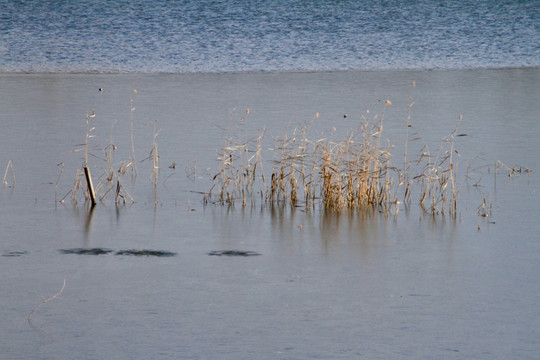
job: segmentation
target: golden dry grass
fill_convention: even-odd
[[[426,145],[415,161],[408,161],[407,147],[410,115],[407,119],[403,168],[398,168],[392,163],[391,145],[383,136],[384,111],[392,102],[385,101],[382,113],[369,120],[363,115],[359,128],[351,130],[345,137],[336,140],[333,130],[327,137],[312,139],[309,133],[310,125],[318,118],[317,113],[312,121],[292,129],[286,128],[281,135],[274,140],[274,145],[263,153],[262,143],[264,131],[249,139],[233,131],[240,129],[245,136],[245,129],[238,127],[227,130],[227,136],[219,154],[220,170],[212,177],[213,185],[204,200],[220,204],[233,205],[240,202],[243,207],[255,200],[257,193],[267,204],[287,204],[309,208],[319,205],[329,210],[380,208],[386,211],[393,208],[398,211],[398,203],[411,202],[413,191],[418,191],[417,197],[420,206],[426,213],[457,216],[458,188],[455,177],[455,151],[454,146],[457,128],[442,141],[436,155],[431,155]],[[272,159],[272,169],[268,177],[262,171],[265,152],[270,152]]]

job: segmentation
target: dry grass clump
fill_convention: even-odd
[[[287,128],[280,137],[274,139],[274,146],[269,149],[273,156],[273,164],[270,176],[265,176],[262,170],[262,144],[264,131],[249,139],[245,136],[244,117],[236,128],[240,133],[228,130],[226,140],[219,153],[220,169],[213,177],[213,185],[204,200],[220,204],[234,205],[239,200],[244,207],[250,201],[254,201],[254,195],[259,194],[262,200],[269,204],[289,204],[293,206],[313,207],[319,205],[331,210],[378,208],[386,211],[394,207],[397,212],[400,201],[411,202],[414,183],[420,190],[417,199],[422,209],[427,213],[456,216],[458,195],[454,145],[456,137],[465,135],[457,133],[457,129],[441,141],[441,146],[435,156],[430,155],[426,144],[417,160],[407,161],[407,148],[405,147],[404,165],[401,169],[393,165],[391,150],[392,146],[383,136],[384,109],[392,104],[386,100],[381,114],[368,119],[369,110],[361,119],[359,128],[351,130],[343,139],[335,139],[335,128],[331,131],[328,137],[313,139],[308,135],[311,124],[318,118],[318,114],[309,122],[292,129]],[[410,126],[408,117],[406,143]],[[254,189],[256,183],[259,187]]]
[[[343,141],[322,141],[319,152],[320,166],[319,181],[321,185],[321,199],[325,207],[337,210],[343,208],[360,208],[368,206],[387,206],[390,202],[394,180],[390,163],[390,153],[388,147],[381,144],[382,123],[376,124],[365,122],[361,124],[360,141],[358,140],[357,130],[352,131]]]
[[[314,162],[313,153],[318,144],[307,138],[307,133],[311,123],[302,125],[299,129],[294,129],[290,135],[286,129],[280,138],[274,139],[274,147],[270,150],[273,150],[275,157],[271,177],[270,188],[264,191],[266,200],[270,202],[289,202],[293,205],[297,204],[300,195],[303,191],[303,199],[308,207],[314,197],[314,190],[316,185],[313,180]],[[317,113],[314,118],[318,117]]]
[[[307,133],[312,122],[293,130],[291,136],[286,133],[277,141],[275,148],[280,155],[274,162],[271,185],[266,199],[270,202],[288,202],[295,206],[302,200],[305,207],[313,207],[318,201],[326,208],[335,210],[361,208],[368,206],[389,206],[392,199],[392,186],[395,182],[394,176],[398,174],[390,163],[389,144],[382,141],[383,116],[376,117],[371,122],[363,117],[360,129],[353,129],[343,140],[335,140],[333,130],[328,138],[310,139]],[[389,100],[385,106],[391,106]],[[319,117],[316,113],[314,120]]]
[[[62,204],[70,194],[73,204],[77,205],[81,197],[93,206],[98,202],[103,202],[110,194],[114,194],[114,200],[117,205],[124,204],[129,200],[133,203],[134,199],[123,184],[125,176],[130,176],[133,181],[137,175],[133,128],[133,114],[135,110],[133,96],[130,99],[130,114],[131,158],[115,163],[114,156],[118,148],[114,143],[112,135],[115,123],[111,128],[110,142],[105,146],[93,148],[97,153],[91,151],[90,142],[94,137],[93,132],[95,128],[92,124],[96,115],[95,110],[86,115],[86,129],[85,142],[75,146],[78,148],[73,152],[84,152],[82,168],[76,170],[72,189],[60,200]],[[154,131],[153,142],[149,157],[143,161],[150,159],[152,163],[152,170],[151,181],[154,186],[155,199],[157,203],[157,187],[159,168],[159,158],[156,138],[159,133],[156,128],[157,120],[154,125]],[[98,161],[91,165],[93,169],[101,170],[94,188],[94,182],[90,171],[89,156]],[[61,172],[57,181],[57,186],[63,171],[64,167],[62,162]],[[133,94],[138,93],[134,89]]]
[[[214,175],[213,180],[214,184],[205,198],[205,202],[212,198],[213,191],[217,191],[217,197],[214,202],[231,205],[240,198],[244,207],[249,199],[253,199],[254,191],[254,186],[258,178],[264,187],[265,180],[264,174],[262,174],[261,148],[261,141],[264,136],[264,130],[261,131],[253,138],[248,139],[245,130],[245,120],[249,113],[249,108],[236,126],[236,132],[232,132],[228,129],[225,142],[218,155],[218,160],[220,163],[220,169],[218,173]],[[260,171],[261,177],[256,176]]]
[[[105,155],[102,157],[91,152],[90,147],[90,140],[95,137],[92,133],[96,128],[90,124],[96,116],[95,111],[86,115],[86,134],[84,143],[77,145],[77,149],[73,152],[80,152],[84,151],[83,163],[80,169],[75,170],[75,177],[72,189],[60,200],[62,204],[71,193],[71,198],[74,205],[78,204],[81,194],[85,202],[89,202],[93,207],[98,201],[102,202],[111,193],[115,193],[115,204],[125,204],[127,199],[134,200],[127,190],[122,184],[121,177],[129,173],[136,174],[133,160],[123,161],[119,164],[115,164],[114,159],[114,153],[118,148],[113,142],[111,128],[111,136],[109,144],[99,150]],[[97,184],[94,188],[93,179],[90,171],[89,156],[102,161],[96,167],[102,170],[101,174],[97,179]],[[63,172],[63,162],[61,171]],[[119,170],[114,170],[116,166]]]
[[[279,158],[275,160],[271,178],[271,185],[266,199],[270,202],[288,202],[295,206],[302,200],[306,207],[313,207],[318,200],[327,208],[337,210],[345,208],[356,208],[368,205],[382,205],[388,202],[390,191],[390,154],[386,147],[380,145],[380,124],[374,125],[366,122],[361,125],[360,137],[358,130],[353,130],[342,140],[334,140],[333,137],[317,139],[308,139],[309,124],[294,130],[290,136],[286,133],[278,140],[274,149],[279,153]]]
[[[456,181],[456,171],[455,166],[454,155],[459,153],[454,149],[454,145],[456,136],[465,136],[465,134],[457,134],[457,128],[450,134],[441,140],[441,144],[439,148],[436,156],[432,157],[427,146],[424,147],[425,151],[422,152],[417,162],[419,163],[423,162],[423,172],[414,178],[420,180],[422,190],[419,204],[426,213],[436,214],[440,213],[444,215],[448,212],[451,216],[456,216],[457,210],[458,191]]]

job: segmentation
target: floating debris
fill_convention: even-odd
[[[239,256],[244,257],[253,256],[257,256],[262,255],[258,253],[253,251],[231,250],[219,250],[217,251],[212,251],[208,253],[208,255],[213,256]]]
[[[157,250],[120,250],[115,253],[115,255],[139,256],[147,256],[166,257],[170,257],[175,256],[178,254],[177,253],[165,251]]]
[[[114,251],[109,249],[103,248],[92,248],[88,249],[82,248],[75,248],[71,249],[63,249],[59,250],[60,253],[67,254],[88,255],[104,255],[112,252]]]

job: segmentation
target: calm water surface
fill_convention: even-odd
[[[118,75],[0,75],[0,174],[12,160],[16,182],[8,171],[7,186],[0,188],[0,318],[0,352],[5,359],[109,358],[204,359],[418,358],[475,359],[534,358],[540,349],[539,216],[539,117],[540,71],[536,69],[485,70],[343,72],[282,74]],[[385,135],[395,146],[395,162],[402,162],[403,131],[410,101],[412,127],[432,150],[459,124],[459,132],[469,135],[458,139],[460,184],[459,213],[457,218],[426,216],[413,202],[408,210],[402,204],[398,216],[372,212],[335,214],[323,211],[272,207],[257,202],[253,207],[203,206],[201,191],[207,191],[218,168],[216,153],[225,138],[222,128],[243,117],[249,107],[246,125],[248,135],[266,127],[268,144],[288,126],[292,128],[319,115],[312,128],[313,136],[325,137],[334,126],[338,137],[359,124],[360,114],[381,112],[386,98],[393,102],[385,111]],[[94,177],[99,177],[106,166],[101,149],[112,141],[116,145],[115,166],[130,156],[130,97],[132,101],[138,177],[123,182],[137,202],[116,208],[111,196],[91,211],[82,203],[54,203],[71,189],[82,156],[75,145],[85,141],[85,116],[95,110],[90,162]],[[152,145],[155,119],[161,167],[156,200],[148,158]],[[114,255],[118,250],[160,250],[178,253],[173,257],[143,257]],[[533,172],[510,178],[501,168],[495,177],[494,163],[498,160],[510,166],[531,168]],[[62,254],[59,249],[100,248],[113,250],[105,255]],[[208,256],[209,251],[240,250],[257,252],[260,256],[240,257]],[[26,320],[33,307],[59,290],[65,278],[67,283],[62,295],[38,308],[29,324]],[[478,217],[477,208],[485,197],[493,204],[491,217]],[[264,165],[270,170],[272,156],[268,151]],[[420,149],[412,142],[411,153]]]

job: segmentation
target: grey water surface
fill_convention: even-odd
[[[0,195],[0,352],[2,359],[208,359],[419,358],[476,359],[535,358],[540,350],[540,294],[539,195],[540,71],[536,69],[344,72],[245,74],[0,74],[0,168],[2,176],[10,159],[14,169],[9,168]],[[393,144],[394,164],[401,165],[409,104],[412,128],[421,139],[410,143],[410,156],[417,156],[424,144],[435,151],[443,138],[457,127],[464,136],[456,139],[459,186],[458,216],[425,215],[416,203],[399,205],[399,214],[376,211],[328,212],[318,206],[312,209],[271,206],[258,200],[245,206],[204,205],[202,192],[210,190],[212,177],[219,169],[217,154],[229,130],[244,120],[242,129],[249,138],[265,127],[264,167],[271,170],[273,138],[316,117],[310,130],[313,137],[342,136],[360,124],[361,116],[384,113],[384,136]],[[123,177],[122,182],[136,202],[117,206],[110,195],[91,210],[81,197],[75,205],[68,194],[63,203],[58,202],[73,187],[76,171],[81,168],[83,152],[72,152],[85,142],[87,113],[93,127],[89,163],[96,183],[107,167],[102,148],[115,143],[114,168],[131,156],[130,113],[133,117],[137,178]],[[154,138],[154,125],[159,132],[156,139],[161,162],[157,189],[152,185],[152,164],[148,159]],[[66,279],[63,294],[42,305],[27,322],[27,317],[36,305],[58,292]],[[493,208],[489,217],[480,217],[476,211],[486,198]],[[508,169],[494,167],[497,160],[522,172],[509,175]]]

